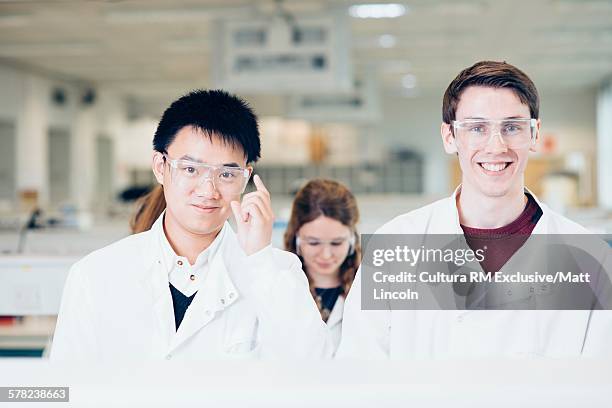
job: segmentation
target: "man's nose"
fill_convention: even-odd
[[[491,153],[500,153],[505,152],[508,150],[506,145],[502,137],[500,130],[494,129],[491,134],[489,138],[485,147],[485,151]]]
[[[195,191],[198,196],[202,196],[210,198],[216,197],[218,193],[216,189],[212,178],[207,176],[203,176],[200,180],[199,178]]]

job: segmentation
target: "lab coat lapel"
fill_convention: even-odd
[[[551,230],[551,216],[550,209],[545,204],[540,201],[534,193],[529,190],[530,189],[525,188],[525,191],[529,193],[534,199],[541,209],[542,211],[542,215],[531,234],[550,234],[556,232]]]
[[[157,238],[154,231],[152,230],[146,233],[149,234],[149,242],[143,246],[143,251],[142,255],[143,263],[143,273],[141,277],[141,283],[145,289],[151,296],[152,308],[158,322],[160,335],[163,343],[167,347],[175,333],[175,329],[172,298],[169,290],[167,274],[157,246]]]
[[[445,200],[433,216],[429,217],[428,224],[424,226],[424,232],[431,234],[437,234],[462,235],[463,232],[460,226],[458,210],[456,202],[456,195],[460,192],[461,186],[460,184],[455,190],[452,195]]]
[[[230,278],[222,255],[222,251],[219,251],[211,260],[208,276],[203,279],[193,300],[186,312],[183,320],[178,330],[172,339],[168,352],[171,352],[195,334],[206,325],[212,321],[217,313],[222,313],[223,309],[229,306],[236,301],[238,297],[238,293],[233,283]]]
[[[343,312],[344,304],[345,300],[343,295],[339,295],[337,299],[331,312],[326,324],[330,328],[331,328],[342,321]]]
[[[432,217],[429,225],[425,226],[426,233],[445,234],[456,234],[463,235],[463,231],[460,225],[458,210],[456,200],[457,195],[462,189],[460,184],[451,195],[446,200],[445,206]],[[532,234],[541,234],[554,233],[551,230],[551,219],[550,210],[545,204],[540,201],[534,193],[525,187],[524,191],[532,196],[543,211],[542,217],[538,222]]]

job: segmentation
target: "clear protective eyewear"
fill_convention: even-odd
[[[344,248],[347,243],[349,248],[348,253],[350,256],[354,251],[355,241],[355,237],[353,234],[351,237],[347,237],[330,240],[322,240],[315,238],[305,238],[303,239],[296,235],[296,248],[299,256],[301,253],[301,248],[305,248],[303,249],[310,252],[316,252],[324,249],[325,246],[329,246],[332,251],[337,251],[342,248]]]
[[[251,170],[239,167],[219,166],[212,165],[180,159],[172,159],[164,152],[163,157],[169,164],[171,172],[171,180],[177,187],[188,190],[192,190],[208,180],[212,182],[213,187],[222,194],[227,195],[238,195],[243,193],[245,189],[251,174]]]
[[[517,149],[529,147],[535,142],[537,119],[531,118],[520,118],[516,119],[504,119],[500,120],[486,119],[468,119],[456,121],[452,121],[455,136],[467,141],[468,145],[471,149],[481,149],[488,145],[494,136],[498,135],[505,146],[512,149]]]

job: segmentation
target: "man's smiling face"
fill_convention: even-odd
[[[465,138],[449,133],[452,125],[444,124],[442,130],[445,148],[448,153],[457,153],[462,173],[462,182],[463,188],[478,192],[487,197],[504,197],[510,192],[522,190],[524,183],[524,172],[527,164],[529,151],[535,151],[535,143],[531,144],[519,149],[509,149],[498,135],[493,135],[484,147],[477,149],[471,148],[468,142]],[[512,89],[480,86],[470,86],[461,93],[455,116],[457,121],[469,119],[503,119],[530,118],[530,111],[529,106],[523,103]],[[540,124],[538,120],[537,130]]]
[[[172,178],[172,172],[169,164],[159,152],[155,152],[153,166],[155,174],[159,182],[163,184],[166,203],[166,225],[171,224],[178,227],[181,231],[194,235],[216,234],[222,227],[231,214],[230,201],[239,200],[242,191],[229,195],[224,193],[214,186],[210,179],[200,182],[191,187],[187,187],[177,184],[177,180]],[[246,160],[245,153],[239,148],[227,144],[218,136],[209,136],[191,126],[187,126],[179,130],[167,150],[167,159],[183,159],[215,166],[246,167]]]

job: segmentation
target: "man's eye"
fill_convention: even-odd
[[[332,241],[331,244],[333,246],[337,246],[335,247],[343,245],[345,241],[343,240],[339,241]]]
[[[476,125],[478,126],[473,126],[469,128],[469,131],[475,133],[481,133],[485,131],[485,127],[480,125]]]
[[[308,243],[307,241],[308,245],[312,246],[316,246],[320,245],[320,242],[318,241],[308,241]]]
[[[189,176],[195,176],[198,174],[198,170],[196,167],[192,166],[182,166],[181,168],[181,172],[186,175]]]
[[[232,172],[228,171],[222,171],[219,176],[222,178],[229,179],[235,177],[235,176]]]

